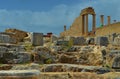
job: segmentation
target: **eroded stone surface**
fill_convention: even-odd
[[[95,40],[95,44],[102,46],[107,46],[109,44],[108,37],[96,37]]]
[[[2,71],[4,70],[0,71],[0,79],[39,79],[40,71],[36,70],[14,70],[4,71],[6,70]]]

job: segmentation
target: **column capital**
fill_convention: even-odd
[[[91,14],[94,16],[96,16],[96,14]]]
[[[85,15],[88,16],[88,14]]]

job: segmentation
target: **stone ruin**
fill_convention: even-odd
[[[68,43],[72,38],[73,44],[73,46],[67,51],[70,52],[78,52],[74,49],[78,49],[74,46],[78,45],[81,49],[82,46],[91,46],[91,45],[96,47],[97,45],[99,50],[100,49],[102,49],[102,47],[106,47],[105,48],[106,55],[104,56],[102,55],[102,61],[103,59],[102,63],[105,65],[106,65],[110,64],[108,65],[113,68],[118,68],[119,70],[120,66],[119,61],[120,56],[112,55],[112,59],[110,53],[112,51],[120,50],[120,30],[119,32],[120,26],[120,22],[111,23],[111,17],[109,16],[107,16],[107,24],[104,23],[104,15],[100,15],[100,27],[97,27],[96,24],[96,14],[93,8],[92,7],[88,7],[82,10],[81,11],[80,16],[79,16],[75,19],[73,23],[68,30],[67,28],[66,30],[66,25],[64,25],[64,32],[61,32],[60,34],[61,38],[62,36],[65,42],[67,39]],[[88,29],[89,25],[88,24],[88,16],[89,14],[92,15],[93,19],[92,20],[92,31],[89,32]],[[80,49],[78,50],[80,51],[86,53],[84,52],[88,49],[86,47],[83,51]],[[101,50],[100,50],[101,54],[102,54],[105,52]],[[82,37],[83,37],[84,38],[84,42],[82,39],[78,39]],[[89,59],[92,60],[92,59],[93,58]],[[83,55],[85,56],[84,53]],[[69,55],[64,55],[67,56]],[[64,56],[63,58],[65,58]],[[92,53],[91,54],[92,56]]]
[[[0,79],[39,79],[40,72],[37,70],[15,70],[3,71],[4,70],[0,71]]]
[[[66,30],[66,25],[64,25],[64,32],[62,32],[61,31],[60,36],[64,37],[65,36],[74,36],[72,37],[77,36],[103,36],[108,35],[114,33],[120,33],[119,29],[120,29],[119,25],[120,27],[120,22],[111,23],[111,17],[109,16],[107,16],[107,23],[105,26],[104,21],[104,15],[100,15],[100,27],[97,27],[96,24],[96,14],[93,8],[92,7],[88,7],[82,10],[81,11],[80,16],[79,16],[75,19],[73,23],[68,30],[67,28]],[[88,21],[88,16],[89,14],[92,15],[93,19],[92,20],[92,31],[89,32],[88,27],[89,26]]]
[[[19,76],[19,78],[26,78],[24,79],[34,78],[31,76],[37,76],[40,74],[39,71],[46,72],[69,72],[67,71],[74,72],[87,72],[104,73],[109,72],[112,70],[110,69],[103,68],[106,67],[110,67],[116,69],[120,69],[120,61],[119,63],[120,58],[119,53],[120,53],[120,49],[116,48],[109,48],[109,45],[120,47],[120,34],[116,33],[110,32],[110,34],[100,35],[98,33],[101,29],[96,28],[96,15],[94,10],[91,6],[82,10],[80,15],[75,21],[70,28],[70,29],[67,30],[65,24],[64,26],[64,30],[61,34],[62,37],[59,38],[55,36],[54,35],[49,38],[52,40],[48,41],[52,44],[47,48],[43,47],[44,43],[44,37],[43,33],[38,33],[34,32],[28,34],[27,32],[21,31],[17,29],[7,29],[5,33],[1,33],[0,36],[0,63],[9,64],[24,64],[34,62],[32,63],[37,63],[36,65],[32,66],[24,66],[26,65],[20,66],[13,66],[15,67],[10,66],[6,66],[0,67],[0,68],[4,70],[7,69],[7,70],[11,69],[13,71],[7,72],[0,72],[0,76],[1,76],[5,75],[4,77],[0,77],[1,78],[7,78],[6,74],[9,75],[9,78],[13,78],[10,76]],[[88,30],[88,17],[89,13],[93,17],[92,22],[92,30],[90,33]],[[25,45],[24,47],[25,40],[30,40],[26,42],[31,44],[30,45],[30,50],[26,50]],[[101,15],[101,25],[104,26],[104,15]],[[25,72],[20,71],[14,74],[13,73],[14,70],[25,70]],[[108,26],[110,26],[111,25],[110,20],[110,16],[108,16]],[[40,68],[39,64],[48,64],[43,67]],[[26,70],[32,70],[30,69],[35,69],[38,71],[28,71]],[[51,47],[55,51],[51,51],[49,47]],[[88,65],[86,66],[81,66],[83,65]],[[112,66],[111,64],[107,63],[112,63]],[[106,59],[109,58],[110,60]],[[68,45],[71,44],[70,46]],[[74,65],[71,64],[76,64]],[[100,66],[105,66],[103,67]],[[6,68],[3,67],[8,67]],[[35,72],[33,73],[30,72]]]
[[[31,38],[31,42],[33,46],[43,46],[43,33],[34,33],[34,32],[30,35],[32,35]]]
[[[6,45],[8,44],[4,44],[0,45],[0,63],[6,64],[10,63],[8,64],[15,64],[16,62],[16,64],[30,62],[31,60],[31,55],[27,52],[25,51],[24,46],[10,44]]]
[[[91,14],[93,18],[92,24],[93,22],[92,29],[92,33],[94,34],[96,26],[96,15],[94,9],[92,7],[88,7],[88,8],[83,9],[80,14],[80,16],[76,19],[72,25],[69,30],[66,30],[66,26],[64,26],[64,32],[61,33],[61,36],[79,36],[88,35],[89,34],[88,31],[88,15]]]
[[[24,38],[28,36],[27,32],[16,29],[6,29],[4,33],[9,35],[11,38],[15,39],[17,43],[20,42],[21,42],[25,39]]]
[[[4,34],[0,34],[0,43],[11,43],[15,44],[16,43],[16,39],[15,39],[11,37],[9,36],[11,35]]]

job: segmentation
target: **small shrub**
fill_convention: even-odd
[[[32,44],[30,43],[26,43],[24,44],[25,46],[25,50],[28,51],[32,50],[33,48]]]
[[[52,63],[52,59],[48,58],[49,59],[46,59],[45,63],[47,64],[51,64]]]
[[[73,39],[70,39],[68,43],[68,48],[71,48],[73,45]]]

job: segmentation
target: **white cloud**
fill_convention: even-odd
[[[52,30],[53,32],[58,30],[58,32],[62,31],[64,23],[65,24],[66,24],[70,26],[70,25],[73,21],[76,16],[78,16],[78,15],[80,11],[75,9],[72,10],[73,7],[74,9],[74,6],[69,7],[69,6],[62,4],[60,5],[59,5],[55,7],[51,10],[50,10],[47,12],[40,12],[24,11],[11,11],[4,9],[0,9],[0,26],[7,26],[4,28],[8,27],[12,27],[19,28],[25,30],[36,31],[40,31],[44,32],[49,31],[48,29],[50,29],[51,32]],[[58,28],[60,29],[61,26],[61,30],[56,29],[53,28]],[[43,29],[45,28],[48,30]],[[79,12],[76,12],[77,11]]]
[[[94,5],[93,3],[93,6],[95,9],[97,16],[97,25],[101,24],[100,23],[99,18],[100,20],[100,15],[103,14],[104,15],[105,23],[106,25],[107,23],[107,16],[111,16],[111,21],[112,23],[115,18],[116,20],[120,21],[120,17],[119,12],[120,14],[120,8],[119,10],[120,4],[119,5],[120,1],[120,0],[109,0],[111,1],[105,0],[98,0],[100,1],[96,1]]]
[[[40,12],[24,11],[14,11],[14,10],[12,11],[4,9],[0,9],[0,23],[1,29],[4,28],[9,27],[13,27],[18,28],[29,31],[33,31],[48,32],[53,31],[51,32],[56,32],[57,34],[61,32],[63,29],[63,25],[66,24],[68,28],[71,25],[76,17],[79,16],[81,9],[82,9],[89,6],[93,6],[95,9],[97,16],[97,25],[99,25],[99,17],[100,19],[99,15],[101,14],[104,14],[105,16],[105,18],[107,18],[106,16],[111,15],[109,16],[113,16],[111,18],[120,20],[120,14],[119,16],[120,11],[119,6],[120,8],[119,2],[120,4],[120,1],[116,0],[110,0],[112,1],[104,0],[91,1],[93,0],[89,1],[91,2],[85,3],[87,2],[81,3],[76,3],[76,5],[68,5],[70,6],[63,4],[56,6],[52,9],[46,12]],[[1,27],[4,26],[6,27]]]

